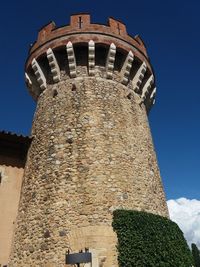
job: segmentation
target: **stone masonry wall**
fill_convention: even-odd
[[[137,94],[127,94],[127,88],[115,80],[107,80],[100,76],[90,77],[84,76],[72,80],[67,78],[56,84],[48,86],[39,97],[32,131],[33,139],[26,164],[23,188],[16,232],[11,257],[10,267],[25,267],[64,266],[65,251],[69,250],[74,252],[89,246],[98,260],[95,266],[117,267],[116,242],[116,237],[111,228],[113,210],[119,208],[143,210],[164,216],[168,216],[166,204],[145,108],[143,104],[139,104]],[[96,74],[100,70],[96,66]]]

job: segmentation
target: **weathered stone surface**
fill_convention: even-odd
[[[168,216],[167,208],[147,117],[147,112],[154,100],[155,94],[155,84],[151,82],[145,83],[153,73],[146,54],[146,50],[142,41],[139,37],[131,38],[127,36],[125,25],[113,19],[109,19],[109,27],[91,24],[89,15],[72,15],[70,26],[55,29],[52,23],[44,27],[40,32],[26,65],[26,71],[33,81],[32,90],[36,90],[37,76],[30,69],[30,63],[34,55],[46,75],[45,85],[35,99],[38,101],[32,129],[33,140],[28,154],[21,197],[16,229],[9,267],[64,267],[64,258],[66,251],[75,252],[89,248],[92,253],[93,261],[93,267],[117,267],[116,236],[112,228],[112,214],[115,209],[122,208],[148,211],[157,214]],[[43,54],[51,45],[60,71],[59,79],[54,82],[51,69],[46,66]],[[83,35],[79,24],[86,30]],[[67,36],[59,36],[62,32]]]
[[[56,87],[58,94],[56,98],[52,97],[50,85],[39,98],[32,131],[34,137],[29,153],[25,173],[24,182],[18,218],[18,226],[16,231],[13,258],[11,266],[41,266],[41,258],[43,264],[49,262],[57,266],[64,266],[63,259],[66,251],[75,241],[74,250],[84,249],[85,246],[94,249],[105,249],[103,254],[106,258],[104,267],[117,266],[115,254],[115,236],[111,228],[113,210],[119,208],[143,210],[162,215],[167,217],[167,210],[160,177],[145,108],[137,104],[136,93],[130,99],[126,97],[126,93],[123,85],[103,78],[87,77],[81,80],[59,82]],[[25,243],[33,248],[28,255],[22,247]],[[112,234],[111,250],[106,244],[111,239],[106,236],[108,231]],[[98,231],[98,228],[106,227],[105,232]],[[77,235],[71,235],[75,231],[79,231]],[[95,236],[89,235],[95,230]],[[71,91],[75,84],[76,91]],[[23,231],[24,224],[28,230]],[[81,229],[85,229],[84,235]],[[67,228],[67,232],[62,230]]]

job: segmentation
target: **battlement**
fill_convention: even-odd
[[[86,72],[88,76],[95,76],[99,71],[99,66],[101,69],[101,77],[107,79],[112,79],[122,84],[140,96],[141,100],[145,105],[148,111],[155,101],[155,81],[153,71],[148,58],[145,46],[141,38],[137,36],[133,38],[127,34],[126,26],[121,22],[109,17],[108,25],[96,24],[91,23],[91,18],[89,14],[78,14],[71,16],[70,25],[57,28],[54,22],[49,23],[39,31],[37,40],[30,49],[25,69],[26,71],[25,76],[27,84],[34,99],[37,99],[41,92],[46,89],[48,84],[55,83],[67,78],[75,79],[83,74],[80,70],[78,71],[79,66],[84,66],[87,68]]]
[[[82,13],[83,14],[75,14],[70,17],[70,24],[62,27],[56,28],[56,25],[53,21],[43,27],[39,30],[37,41],[35,42],[30,50],[30,54],[34,52],[37,48],[51,40],[56,38],[56,39],[68,34],[76,33],[80,32],[83,33],[90,32],[103,33],[106,35],[111,35],[120,38],[134,46],[147,56],[146,48],[142,40],[138,35],[133,38],[127,34],[126,25],[120,21],[115,19],[111,17],[108,20],[108,25],[99,24],[95,24],[91,23],[91,18],[90,14],[86,14]]]

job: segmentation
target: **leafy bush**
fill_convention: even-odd
[[[160,216],[145,212],[122,210],[115,210],[113,216],[113,226],[118,238],[118,259],[120,267],[189,267],[193,265],[193,260],[191,252],[182,233],[177,224],[166,218]]]
[[[200,252],[197,246],[195,245],[197,244],[192,243],[194,244],[191,244],[193,258],[194,258],[195,267],[200,267]]]

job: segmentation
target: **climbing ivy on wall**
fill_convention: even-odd
[[[193,260],[191,252],[181,231],[177,224],[166,218],[149,213],[136,211],[120,210],[116,210],[113,214],[113,228],[117,235],[118,239],[118,259],[120,267],[189,267],[193,265]]]

